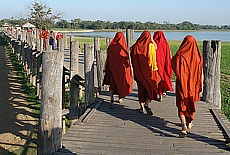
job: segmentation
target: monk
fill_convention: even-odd
[[[174,91],[172,87],[172,80],[171,82],[172,75],[171,58],[171,54],[169,46],[166,38],[163,32],[164,31],[159,30],[155,32],[154,33],[153,39],[157,46],[156,55],[156,59],[158,70],[158,72],[161,78],[161,80],[158,85],[158,91],[159,101],[162,101],[163,99],[163,94],[166,95],[166,91]]]
[[[49,32],[45,29],[47,28],[42,28],[42,29],[39,36],[40,39],[43,39],[43,48],[46,49],[47,45],[46,44],[46,40],[49,39]]]
[[[63,36],[59,31],[56,36],[57,46],[58,51],[59,49],[60,43],[60,39],[63,39]]]
[[[200,94],[202,90],[202,64],[203,66],[202,56],[199,50],[198,46],[194,37],[190,35],[186,36],[181,44],[179,49],[176,54],[172,58],[172,68],[174,72],[176,75],[176,105],[178,109],[178,115],[180,119],[182,127],[182,129],[179,135],[180,137],[184,137],[187,133],[187,129],[191,129],[193,125],[192,122],[194,119],[195,114],[196,110],[196,102],[201,99],[200,98]]]
[[[64,38],[63,37],[63,36],[59,31],[56,36],[56,40]]]
[[[136,81],[138,89],[138,97],[140,108],[140,112],[141,112],[148,115],[153,115],[153,113],[150,107],[148,106],[151,101],[152,100],[156,100],[157,98],[156,93],[157,95],[158,89],[158,84],[160,81],[160,77],[158,72],[156,71],[158,70],[156,62],[156,50],[155,52],[156,46],[150,32],[146,30],[145,29],[137,40],[135,44],[130,47],[130,52],[131,60],[133,68],[134,76],[134,80]]]
[[[114,98],[113,95],[117,94],[119,97],[118,103],[124,102],[123,101],[122,97],[123,99],[125,97],[132,92],[133,86],[133,80],[131,67],[128,52],[128,50],[125,38],[123,33],[121,32],[117,32],[111,42],[108,48],[107,59],[106,58],[105,68],[104,70],[105,74],[103,82],[103,85],[110,85],[109,89],[110,91],[110,99],[111,99],[110,103],[110,107],[112,107],[114,102]]]

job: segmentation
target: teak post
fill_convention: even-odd
[[[40,114],[38,138],[38,154],[41,155],[50,155],[54,152],[59,150],[61,148],[62,128],[62,80],[63,68],[64,56],[64,52],[50,51],[44,51],[42,57],[42,63],[43,67],[42,72],[42,92]]]
[[[134,30],[132,29],[126,29],[126,37],[128,50],[129,52],[130,45],[131,47],[134,42]]]
[[[107,51],[105,50],[98,50],[96,54],[97,54],[96,58],[97,66],[97,74],[98,86],[99,92],[106,91],[110,90],[108,89],[110,88],[106,85],[102,86],[105,73],[104,72],[105,64],[107,57]]]
[[[217,40],[213,40],[211,41],[203,41],[203,60],[204,58],[203,67],[204,78],[203,85],[203,100],[206,102],[212,103],[216,105],[220,110],[221,108],[221,101],[220,82],[220,69],[221,49],[221,41]]]
[[[94,46],[91,44],[84,44],[84,65],[85,81],[85,100],[86,106],[90,105],[90,104],[94,103]]]
[[[79,46],[79,42],[77,41],[72,41],[70,45],[70,61],[71,59],[70,64],[70,109],[73,109],[77,107],[78,106],[79,90],[79,84],[75,83],[73,79],[74,76],[78,74],[78,57],[80,50]]]

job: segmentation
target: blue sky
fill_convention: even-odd
[[[79,18],[82,20],[89,20],[96,21],[94,20],[112,21],[110,22],[119,21],[133,21],[148,22],[146,21],[159,22],[168,21],[175,24],[180,23],[184,21],[188,21],[202,25],[206,24],[215,25],[230,25],[230,0],[40,0],[37,2],[41,2],[52,8],[53,12],[59,11],[64,12],[63,19],[69,21],[72,19]],[[31,6],[31,4],[35,0],[0,0],[1,4],[0,9],[0,19],[15,17],[19,14],[26,15],[27,6]]]

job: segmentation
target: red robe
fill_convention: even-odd
[[[123,33],[121,32],[117,32],[115,36],[111,42],[108,48],[108,53],[105,68],[106,73],[104,78],[103,85],[105,84],[110,85],[110,90],[114,90],[114,94],[118,94],[119,98],[123,98],[125,97],[132,92],[133,86],[133,80],[132,73],[127,47],[126,41]]]
[[[49,32],[46,30],[42,30],[39,36],[40,39],[43,38],[43,48],[46,49],[46,39],[50,38],[49,37]]]
[[[159,30],[159,31],[154,32],[154,33],[153,39],[157,45],[156,56],[157,65],[159,74],[161,78],[161,82],[159,83],[158,94],[162,95],[163,91],[173,91],[171,77],[172,79],[172,75],[171,58],[171,54],[169,46],[166,38],[165,37],[163,32]]]
[[[178,109],[178,114],[180,115],[184,115],[186,118],[187,123],[191,122],[194,118],[195,113],[196,109],[196,102],[201,99],[199,95],[202,90],[202,67],[203,63],[202,60],[202,56],[197,45],[196,41],[193,36],[188,35],[184,39],[180,47],[175,56],[173,56],[172,61],[172,68],[176,75],[176,105]]]
[[[56,40],[64,38],[63,37],[63,35],[61,33],[57,33],[56,38]]]
[[[148,57],[149,45],[152,41],[151,35],[149,31],[143,31],[140,37],[139,37],[134,45],[130,47],[130,52],[131,60],[133,68],[134,75],[134,79],[137,83],[138,89],[138,94],[139,102],[145,102],[147,98],[151,100],[156,99],[157,99],[156,95],[158,91],[158,90],[157,86],[160,80],[160,77],[158,72],[154,70],[151,69],[148,62]]]

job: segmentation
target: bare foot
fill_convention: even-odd
[[[163,100],[163,99],[162,95],[160,95],[159,100],[161,103]]]
[[[144,103],[141,104],[141,109],[140,110],[143,114],[147,114],[147,112],[144,106]]]
[[[187,123],[188,130],[189,128],[190,130],[193,126],[193,123]]]

